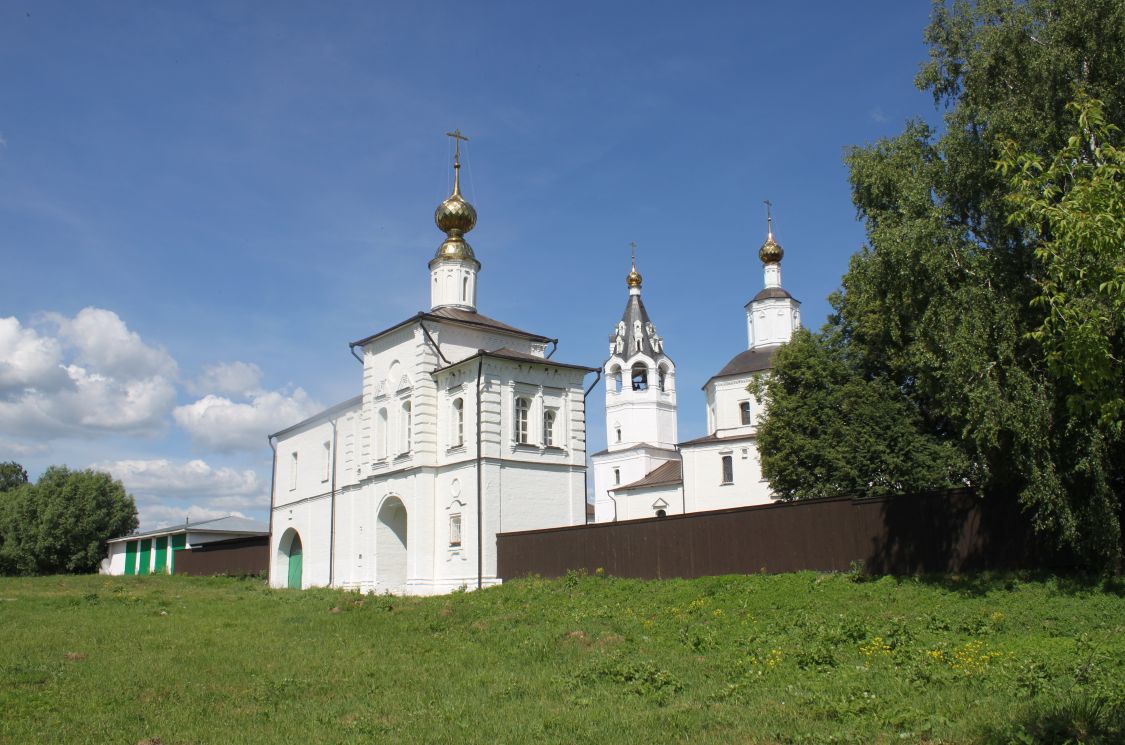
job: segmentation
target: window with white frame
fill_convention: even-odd
[[[403,402],[401,412],[401,423],[402,431],[400,441],[401,453],[408,453],[412,447],[412,402],[408,400]]]
[[[290,466],[290,480],[289,490],[295,490],[297,486],[298,462],[298,453],[295,451],[291,453]]]
[[[519,397],[515,400],[514,423],[514,437],[517,444],[527,444],[530,442],[529,437],[529,424],[531,403],[529,399],[523,397]]]
[[[322,482],[328,481],[330,477],[331,461],[331,442],[326,440],[323,444],[322,455]]]
[[[388,410],[384,407],[379,410],[376,419],[376,430],[375,457],[380,460],[386,458],[388,449],[387,445],[388,433]]]
[[[461,546],[461,515],[458,513],[450,516],[449,527],[449,544],[452,548]]]
[[[553,408],[545,408],[543,418],[543,443],[544,447],[553,447],[556,445],[555,440],[555,431],[557,416],[557,410]]]
[[[721,484],[733,484],[733,459],[732,455],[722,455],[721,459],[722,479]]]
[[[752,423],[751,416],[751,406],[749,401],[743,401],[739,403],[741,425],[749,425]]]
[[[451,432],[450,439],[451,447],[461,447],[464,443],[464,402],[462,398],[457,398],[453,400],[451,408]]]

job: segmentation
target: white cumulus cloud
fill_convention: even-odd
[[[224,452],[263,448],[267,435],[296,423],[314,414],[323,408],[298,387],[290,394],[277,391],[261,391],[250,394],[248,401],[238,402],[220,395],[208,395],[190,404],[176,407],[173,416],[178,425],[190,435],[195,445],[209,451]]]
[[[165,350],[147,345],[112,311],[87,307],[71,319],[56,313],[42,316],[39,328],[23,326],[16,318],[0,318],[0,430],[27,439],[46,439],[68,435],[86,436],[108,432],[140,434],[161,430],[176,401],[176,363]]]
[[[255,470],[213,466],[202,460],[177,461],[168,459],[127,459],[92,463],[91,468],[113,474],[136,499],[142,526],[146,528],[181,522],[186,518],[197,521],[231,515],[247,517],[246,510],[260,511],[269,507],[268,485]]]
[[[188,389],[197,394],[212,393],[231,396],[246,396],[259,390],[263,372],[256,364],[238,361],[228,363],[219,363],[205,367],[203,373],[195,380],[188,384]]]

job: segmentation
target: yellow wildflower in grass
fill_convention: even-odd
[[[876,636],[869,641],[860,645],[859,649],[868,661],[881,656],[891,655],[893,652],[892,647],[880,636]]]
[[[992,660],[1004,656],[1000,652],[984,650],[983,642],[974,640],[953,651],[949,664],[951,668],[962,672],[967,676],[983,673],[988,667]]]

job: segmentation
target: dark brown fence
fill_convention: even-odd
[[[254,536],[213,542],[176,552],[174,563],[174,574],[195,575],[246,575],[263,574],[268,571],[269,536]]]
[[[503,580],[530,575],[559,576],[570,570],[603,571],[614,576],[642,578],[693,577],[734,573],[781,572],[805,570],[846,571],[862,563],[864,570],[876,574],[905,574],[993,569],[1035,568],[1066,563],[1039,548],[1028,523],[1012,500],[983,500],[967,489],[948,492],[867,499],[838,498],[798,501],[651,519],[502,534],[498,536],[498,573]]]

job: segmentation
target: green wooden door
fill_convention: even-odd
[[[126,543],[125,558],[125,564],[124,575],[135,575],[137,570],[137,541],[130,541]]]
[[[170,574],[174,573],[175,555],[177,551],[183,550],[186,546],[186,534],[178,534],[171,537],[171,552],[169,558],[169,572]]]
[[[162,536],[155,539],[155,564],[153,572],[157,574],[162,574],[166,572],[167,562],[167,556],[168,536]]]
[[[151,539],[141,539],[140,544],[139,563],[137,575],[147,575],[150,571],[150,563]]]
[[[301,589],[302,585],[302,548],[300,539],[298,535],[294,534],[289,552],[288,573],[288,581],[287,586],[292,589]]]

